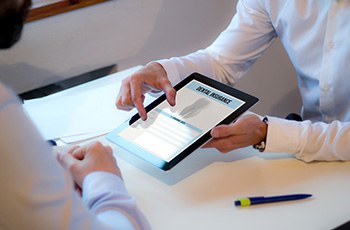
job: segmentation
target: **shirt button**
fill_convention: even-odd
[[[334,44],[333,42],[329,42],[328,44],[328,48],[329,50],[333,50],[335,45]]]
[[[329,86],[324,86],[320,88],[322,89],[321,90],[326,93],[329,92],[330,89]]]

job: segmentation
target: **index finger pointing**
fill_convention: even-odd
[[[141,120],[146,120],[147,118],[146,110],[145,109],[143,104],[142,89],[141,89],[143,82],[138,82],[140,81],[133,80],[130,85],[131,94],[131,98],[133,102],[134,105],[138,111],[140,116],[143,119]]]

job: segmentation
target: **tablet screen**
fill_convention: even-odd
[[[124,148],[149,161],[164,170],[172,168],[179,161],[206,142],[210,137],[210,130],[217,125],[223,122],[226,123],[232,122],[241,112],[236,112],[245,105],[252,104],[251,96],[236,90],[217,82],[195,73],[196,77],[191,75],[189,80],[183,82],[177,90],[175,107],[170,106],[163,95],[163,99],[158,100],[151,104],[151,108],[147,108],[147,120],[143,121],[137,116],[108,135],[107,138]],[[214,82],[217,84],[209,84]],[[231,93],[235,90],[235,94]],[[245,110],[249,107],[245,106]],[[225,119],[230,120],[225,122]],[[203,138],[206,134],[208,136]],[[174,161],[178,156],[179,158]]]

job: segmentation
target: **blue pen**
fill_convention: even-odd
[[[304,199],[308,198],[312,196],[311,194],[292,194],[288,195],[275,196],[265,197],[263,196],[255,197],[241,198],[235,201],[235,206],[239,206],[243,207],[252,205],[268,203],[279,202],[287,201]]]

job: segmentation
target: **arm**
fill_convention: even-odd
[[[169,78],[173,84],[178,82],[183,78],[194,72],[199,72],[205,75],[226,83],[232,85],[249,70],[252,65],[263,53],[270,45],[277,35],[271,23],[269,14],[266,10],[263,1],[240,0],[237,4],[237,11],[227,28],[222,32],[210,46],[203,50],[180,57],[175,57],[168,59],[160,60],[159,63],[163,66],[167,73]]]
[[[115,158],[112,153],[112,149],[108,146],[104,146],[99,142],[95,142],[81,147],[74,147],[66,153],[58,153],[58,159],[63,166],[69,171],[77,185],[82,188],[82,195],[84,201],[90,209],[95,213],[97,217],[103,224],[108,226],[113,229],[149,229],[147,222],[141,213],[137,208],[135,200],[127,192],[121,177],[121,173],[118,166]]]
[[[74,184],[71,177],[59,164],[53,156],[51,147],[47,145],[23,111],[19,101],[0,84],[0,125],[1,129],[0,144],[1,159],[0,164],[1,169],[0,180],[2,190],[0,198],[1,208],[0,222],[2,228],[25,229],[104,229],[105,213],[113,212],[115,224],[125,223],[125,226],[130,226],[130,223],[134,223],[133,217],[141,224],[140,229],[148,223],[139,215],[139,211],[131,212],[130,216],[126,215],[113,205],[107,206],[111,203],[123,203],[124,196],[132,200],[123,189],[123,185],[118,176],[95,176],[91,173],[92,179],[87,179],[87,185],[96,179],[103,180],[115,190],[120,188],[120,196],[115,196],[111,199],[106,199],[106,195],[102,196],[104,191],[99,190],[93,198],[105,205],[103,210],[99,209],[98,214],[90,211],[74,189]],[[127,201],[130,209],[137,210],[135,203]]]
[[[211,147],[216,148],[221,152],[226,153],[235,149],[249,146],[260,143],[262,140],[266,140],[266,147],[264,152],[283,152],[295,154],[295,157],[307,162],[316,161],[350,161],[350,156],[349,152],[350,146],[350,123],[335,121],[329,124],[321,122],[312,123],[311,121],[306,121],[300,122],[272,117],[268,117],[268,126],[256,115],[251,114],[242,116],[233,123],[229,125],[221,125],[213,128],[211,132],[212,138],[204,147]]]
[[[264,9],[261,2],[246,0],[238,1],[237,12],[227,29],[216,39],[212,45],[205,49],[187,55],[182,57],[175,57],[150,63],[124,81],[116,101],[116,106],[120,109],[129,110],[136,107],[143,119],[146,119],[146,114],[142,102],[145,94],[151,88],[164,91],[167,96],[168,101],[172,106],[175,102],[175,94],[172,90],[171,86],[177,83],[187,76],[194,72],[198,72],[218,80],[232,85],[238,79],[249,70],[251,66],[262,54],[272,42],[276,36],[274,29],[271,24],[268,14]]]
[[[82,192],[82,197],[84,202],[95,215],[100,222],[109,227],[109,229],[150,229],[146,219],[137,207],[134,197],[130,196],[125,187],[124,183],[121,178],[109,173],[101,172],[95,172],[90,174],[84,179]]]
[[[317,122],[313,123],[309,120],[301,122],[290,121],[283,119],[269,117],[269,122],[267,136],[267,144],[265,152],[283,152],[294,153],[297,158],[307,162],[316,161],[350,161],[350,156],[349,152],[350,146],[350,122],[345,122],[333,121],[332,123],[328,124],[321,122]]]

